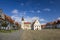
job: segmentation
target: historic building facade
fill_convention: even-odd
[[[41,30],[41,25],[38,20],[35,20],[35,21],[31,23],[32,22],[25,22],[24,18],[22,16],[21,24],[21,28],[25,30],[25,29],[28,30],[28,29],[32,30],[30,29],[35,30]]]
[[[31,29],[31,23],[29,22],[25,22],[24,18],[22,17],[21,24],[21,28],[23,29],[27,29],[25,30],[30,29]]]
[[[35,20],[33,26],[34,30],[41,30],[42,29],[41,26],[40,22],[37,20]]]
[[[16,23],[14,20],[13,21],[11,17],[6,15],[6,14],[3,13],[2,9],[0,9],[0,29],[10,30],[13,29],[17,29],[18,28],[17,24],[18,26],[18,22],[16,25]]]

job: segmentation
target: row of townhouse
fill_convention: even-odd
[[[53,29],[58,29],[56,28],[60,29],[60,20],[57,20],[53,22],[49,22],[46,24],[42,25],[42,28]]]
[[[19,26],[18,22],[16,22],[13,20],[12,19],[10,16],[8,16],[2,12],[2,9],[0,9],[0,29],[4,29],[8,30],[13,29],[18,29],[20,25]]]

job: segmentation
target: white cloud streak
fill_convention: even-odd
[[[16,14],[19,13],[17,9],[13,9],[15,10],[12,10],[12,13]]]
[[[47,21],[45,19],[41,18],[40,21]]]
[[[26,23],[27,22],[34,22],[35,20],[39,20],[41,22],[47,21],[45,19],[37,17],[32,17],[26,16],[28,17],[24,17]],[[19,17],[15,15],[14,15],[10,17],[16,21],[14,22],[18,22],[21,23],[21,17]],[[46,23],[42,23],[40,24],[44,24]]]
[[[50,0],[50,4],[53,4],[55,2],[51,1]]]
[[[35,10],[30,11],[26,11],[18,12],[17,8],[16,10],[15,8],[12,12],[12,13],[16,13],[14,14],[10,17],[16,21],[14,22],[19,22],[20,24],[22,16],[23,16],[27,13],[25,12],[29,12],[36,13],[34,12],[38,13],[42,12],[40,10],[34,11]],[[35,20],[39,20],[40,22],[43,21],[47,21],[43,18],[40,18],[35,16],[33,17],[25,16],[24,18],[26,22],[33,22]],[[19,14],[21,15],[18,15]]]
[[[56,18],[59,20],[60,20],[60,17]]]
[[[41,13],[41,11],[39,10],[37,10],[37,13]]]
[[[23,4],[25,3],[21,3],[21,6],[25,5]]]
[[[43,9],[43,11],[50,11],[52,10],[48,8],[44,8],[46,9]]]

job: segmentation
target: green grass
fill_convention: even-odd
[[[44,29],[39,31],[37,30],[33,31],[35,30],[25,30],[22,36],[22,40],[60,40],[60,29]]]
[[[18,30],[0,30],[0,32],[5,33],[9,33],[17,31]]]

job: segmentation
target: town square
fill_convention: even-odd
[[[60,40],[60,0],[0,0],[0,40]]]

